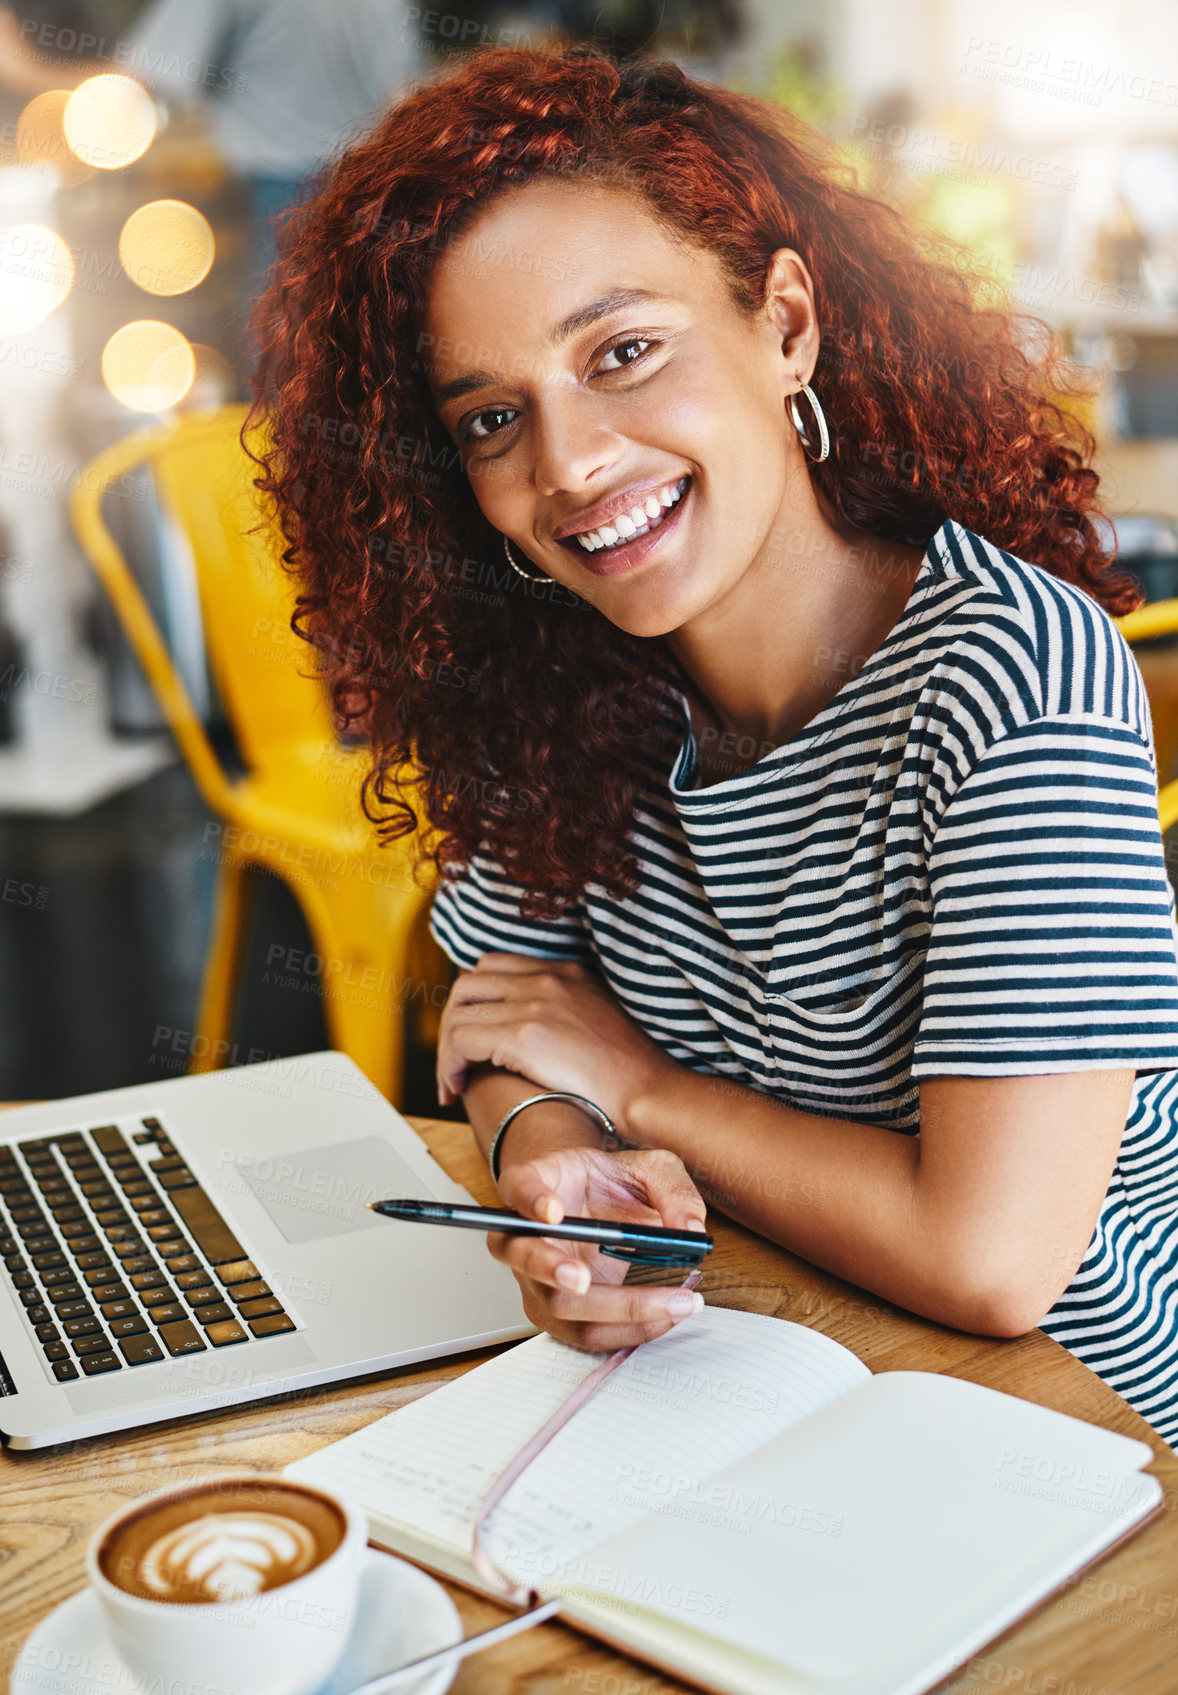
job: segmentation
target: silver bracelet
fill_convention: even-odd
[[[560,1091],[537,1093],[516,1104],[504,1115],[497,1128],[490,1145],[488,1157],[492,1177],[497,1183],[499,1178],[499,1154],[503,1136],[513,1120],[525,1108],[543,1100],[564,1100],[573,1102],[581,1106],[597,1119],[604,1131],[621,1143],[622,1139],[606,1113],[593,1102],[578,1094]]]

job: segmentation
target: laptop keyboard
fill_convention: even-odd
[[[66,1132],[0,1147],[0,1259],[54,1378],[62,1382],[257,1340],[297,1328],[155,1117],[146,1117],[128,1139],[115,1124]]]

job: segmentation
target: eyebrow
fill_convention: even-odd
[[[619,287],[576,309],[556,324],[545,339],[544,345],[547,350],[555,350],[572,336],[593,323],[624,307],[648,301],[664,300],[668,298],[648,289],[628,287]],[[439,386],[434,395],[434,403],[437,407],[498,380],[495,373],[477,370],[465,373]]]

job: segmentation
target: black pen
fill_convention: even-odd
[[[713,1238],[705,1233],[577,1217],[566,1218],[558,1225],[532,1219],[510,1209],[448,1204],[399,1198],[365,1203],[368,1208],[383,1216],[408,1221],[572,1240],[593,1244],[612,1257],[665,1266],[697,1265],[714,1248]]]

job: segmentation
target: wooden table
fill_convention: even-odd
[[[1176,1695],[1178,1670],[1178,1458],[1112,1390],[1042,1332],[1007,1341],[968,1336],[912,1316],[812,1267],[737,1226],[713,1217],[716,1246],[700,1286],[709,1303],[765,1313],[808,1324],[848,1346],[872,1369],[922,1369],[968,1378],[1150,1442],[1157,1456],[1152,1467],[1166,1491],[1166,1510],[1116,1553],[971,1663],[945,1688],[948,1695]],[[94,1526],[126,1500],[169,1483],[245,1469],[272,1472],[411,1400],[487,1357],[485,1351],[431,1367],[79,1444],[75,1448],[0,1456],[0,1690],[22,1640],[36,1623],[83,1584],[83,1550]],[[527,1690],[530,1695],[658,1695],[687,1687],[551,1622],[462,1663],[453,1686],[457,1695]],[[444,1167],[485,1204],[495,1204],[493,1185],[467,1126],[415,1118],[411,1121]],[[469,1634],[505,1616],[502,1608],[447,1583]]]

